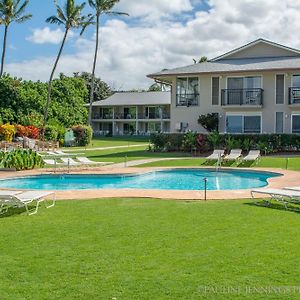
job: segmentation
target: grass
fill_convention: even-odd
[[[253,206],[248,200],[197,202],[166,201],[150,199],[109,199],[105,200],[75,201],[59,201],[55,207],[48,210],[41,208],[38,215],[30,217],[19,215],[0,218],[1,233],[0,246],[0,281],[1,299],[215,299],[299,299],[299,293],[282,294],[261,292],[245,293],[245,289],[273,287],[299,286],[300,258],[298,251],[300,247],[299,230],[299,213],[283,210],[276,206],[269,208]],[[212,288],[222,289],[226,287],[239,288],[241,292],[215,293]],[[205,293],[204,286],[211,288]]]
[[[237,167],[251,167],[274,168],[278,168],[292,170],[300,171],[300,157],[289,157],[288,160],[283,157],[278,157],[272,156],[274,157],[262,157],[258,163],[250,163],[238,164],[234,162],[228,162],[224,163],[224,166]],[[138,166],[141,167],[172,167],[207,166],[214,166],[215,162],[212,161],[207,163],[205,162],[205,158],[196,158],[194,159],[168,160],[148,163]]]
[[[86,147],[87,148],[92,148],[111,147],[119,146],[138,145],[140,144],[146,146],[149,144],[149,137],[134,137],[130,136],[128,137],[104,137],[94,138],[91,143],[91,144]],[[86,149],[83,147],[74,147],[70,148],[64,148],[67,150],[71,150]]]

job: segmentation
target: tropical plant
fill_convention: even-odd
[[[208,142],[212,145],[214,149],[219,146],[221,138],[221,137],[218,131],[213,131],[212,133],[208,134],[207,138]]]
[[[75,137],[76,144],[79,146],[86,146],[90,144],[92,139],[93,131],[91,126],[77,125],[72,127],[73,132]]]
[[[5,124],[0,126],[0,135],[3,139],[3,140],[8,142],[12,142],[15,132],[15,125]]]
[[[108,84],[99,78],[95,77],[90,73],[86,72],[82,72],[81,74],[77,73],[74,73],[74,78],[76,78],[83,79],[85,83],[89,93],[89,95],[91,95],[93,78],[94,78],[94,96],[93,101],[99,101],[103,100],[107,98],[113,94],[113,92]],[[87,97],[86,102],[89,103],[90,101],[89,97]]]
[[[190,131],[188,131],[184,136],[182,144],[182,150],[185,151],[191,151],[196,148],[197,144],[197,133]]]
[[[14,168],[18,171],[23,170],[27,170],[32,169],[38,167],[43,167],[44,163],[42,157],[35,152],[30,149],[28,150],[27,150],[20,149],[9,152],[0,152],[0,166],[3,168]]]
[[[219,117],[218,113],[209,113],[211,114],[201,115],[200,115],[198,119],[198,123],[205,129],[209,132],[213,131],[217,131],[218,129],[219,121]]]
[[[225,139],[225,146],[227,151],[230,152],[234,147],[236,142],[234,138],[233,137],[229,135],[229,137],[228,135]]]
[[[51,16],[45,20],[46,22],[52,24],[63,25],[65,29],[63,39],[57,56],[53,67],[51,73],[50,78],[48,84],[48,91],[47,100],[44,113],[43,132],[47,122],[48,116],[48,112],[51,101],[52,83],[55,72],[60,58],[68,35],[71,29],[81,29],[80,35],[83,34],[87,26],[93,23],[92,22],[93,17],[90,15],[82,15],[82,11],[85,7],[85,3],[78,5],[75,2],[75,0],[66,0],[65,5],[63,8],[58,5],[57,0],[53,0],[56,6],[57,16]],[[42,136],[45,134],[42,132]]]
[[[32,15],[30,14],[24,14],[26,8],[30,0],[26,0],[22,3],[21,4],[21,0],[0,0],[0,25],[4,25],[4,29],[3,48],[2,53],[0,73],[0,77],[2,77],[4,70],[4,65],[6,52],[7,42],[8,31],[9,27],[12,22],[21,23],[22,23],[30,19],[31,19]]]
[[[248,138],[247,138],[243,140],[242,145],[243,150],[248,151],[250,150],[252,145],[253,145],[253,140],[252,140]]]
[[[95,21],[96,29],[96,41],[94,57],[92,72],[92,78],[90,96],[90,103],[89,108],[88,123],[91,124],[92,118],[92,105],[94,101],[94,95],[95,75],[95,71],[97,62],[99,43],[99,37],[100,17],[103,15],[128,15],[127,13],[121,12],[112,11],[113,7],[121,0],[88,0],[88,2],[90,6],[94,11],[94,16],[93,20],[96,19]]]

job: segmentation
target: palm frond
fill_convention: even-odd
[[[47,18],[46,21],[48,23],[52,24],[56,24],[61,25],[65,23],[62,21],[62,20],[55,16],[51,16]]]
[[[28,15],[25,15],[15,20],[17,23],[22,23],[26,22],[26,21],[31,19],[32,17],[32,15],[30,14],[26,14]]]
[[[80,31],[80,35],[82,35],[88,26],[93,25],[95,25],[94,17],[93,15],[89,15],[86,17],[84,17],[84,19],[80,24],[80,25],[82,28],[81,33]]]
[[[21,15],[22,14],[24,13],[27,6],[29,2],[29,0],[25,0],[22,5],[18,8],[17,9],[19,2],[20,4],[20,0],[18,2],[17,0],[17,5],[13,8],[16,10],[14,14],[15,16],[15,18],[19,18]]]
[[[129,14],[128,13],[113,11],[107,11],[105,12],[104,13],[111,16],[121,15],[124,15],[129,16]]]
[[[97,5],[94,0],[88,0],[88,3],[91,8],[96,9],[96,5]]]

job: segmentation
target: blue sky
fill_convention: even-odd
[[[298,16],[300,5],[299,1],[289,0],[276,1],[272,0],[163,0],[121,0],[115,9],[129,13],[131,17],[111,18],[103,18],[101,26],[101,48],[99,52],[99,62],[96,73],[116,89],[144,88],[151,84],[151,80],[147,79],[146,75],[159,70],[187,65],[192,63],[193,59],[204,55],[210,58],[258,38],[263,37],[290,46],[300,48],[300,40],[296,39],[300,30],[300,22]],[[13,75],[34,80],[47,80],[61,40],[62,33],[57,26],[45,23],[45,19],[49,16],[55,14],[55,7],[52,0],[30,0],[27,11],[33,14],[32,20],[23,24],[13,24],[10,29],[8,40],[8,47],[5,70]],[[82,38],[77,33],[73,32],[66,44],[61,62],[58,67],[57,74],[62,71],[66,74],[91,70],[94,47],[94,28],[89,28]],[[4,28],[0,28],[1,40]],[[89,12],[88,6],[85,12]]]

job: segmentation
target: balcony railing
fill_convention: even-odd
[[[194,94],[177,94],[177,100],[176,105],[179,106],[187,106],[185,107],[194,106],[198,106],[200,97],[199,94],[198,94],[192,93]]]
[[[170,114],[168,113],[163,113],[161,117],[160,113],[149,113],[148,115],[144,114],[140,114],[139,113],[138,118],[142,120],[145,119],[150,119],[148,120],[155,119],[170,119]]]
[[[113,114],[102,114],[104,115],[100,114],[93,114],[93,117],[91,117],[95,120],[99,120],[100,118],[100,120],[113,119]]]
[[[290,88],[289,89],[289,104],[300,104],[300,87],[292,87]]]
[[[264,90],[260,88],[257,88],[253,89],[222,89],[221,94],[221,102],[222,106],[237,106],[248,105],[259,106],[263,105],[263,94]]]
[[[126,114],[122,113],[116,113],[115,115],[115,119],[130,119],[128,120],[132,119],[136,119],[136,115],[135,114],[131,114],[127,113]]]

